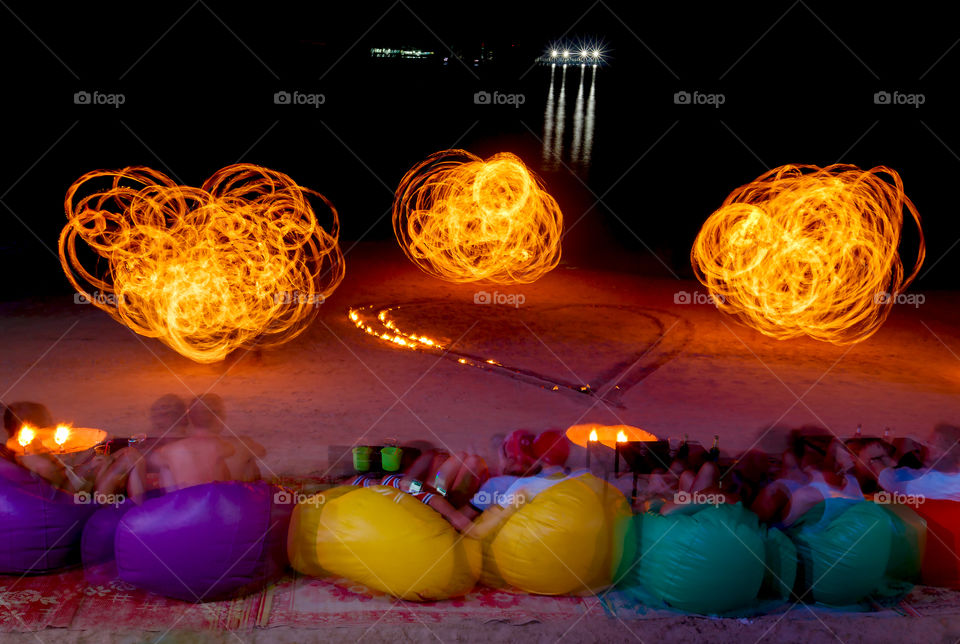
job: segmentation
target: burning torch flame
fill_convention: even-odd
[[[58,425],[56,428],[54,438],[55,443],[62,449],[64,444],[68,439],[70,435],[70,428],[65,425]]]
[[[733,314],[762,333],[780,340],[805,335],[815,339],[840,344],[858,343],[875,333],[885,320],[897,298],[916,277],[926,254],[919,214],[905,192],[898,172],[883,166],[864,171],[855,166],[839,164],[823,168],[810,165],[788,165],[773,169],[730,194],[719,209],[706,220],[690,253],[695,275],[709,290],[718,309]],[[919,242],[917,260],[907,276],[899,252],[905,210],[918,228]]]
[[[36,432],[33,427],[26,424],[24,424],[19,431],[17,441],[22,448],[25,448],[32,443],[36,436]]]
[[[591,442],[596,442],[599,440],[598,435],[596,429],[592,429],[589,434],[588,439]]]
[[[619,443],[623,443],[628,442],[628,438],[625,432],[621,430],[617,433],[616,438],[616,442]]]
[[[297,184],[285,174],[250,164],[237,164],[219,170],[199,188],[178,185],[162,173],[145,167],[130,167],[118,171],[96,170],[83,175],[67,191],[65,205],[68,221],[59,240],[60,261],[71,284],[93,304],[141,335],[158,338],[176,351],[200,364],[220,361],[233,349],[277,346],[301,334],[317,314],[318,306],[344,278],[344,261],[338,245],[338,213],[324,196]],[[76,249],[78,238],[109,265],[99,276],[82,265]],[[333,218],[329,230],[321,226],[308,197],[312,195],[324,203]],[[106,179],[109,184],[91,189]]]
[[[513,154],[501,153],[484,160],[464,150],[448,150],[435,153],[406,173],[397,189],[393,210],[393,224],[396,237],[407,256],[422,270],[436,277],[453,282],[470,282],[484,280],[500,284],[532,283],[559,264],[562,214],[557,203],[543,188],[538,178]]]

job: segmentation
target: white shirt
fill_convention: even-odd
[[[933,470],[921,470],[910,468],[885,468],[878,477],[879,484],[885,491],[908,495],[922,496],[926,498],[960,501],[960,473],[950,473]]]

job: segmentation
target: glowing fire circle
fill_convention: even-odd
[[[59,238],[60,261],[69,281],[86,299],[140,335],[159,339],[179,353],[199,363],[219,362],[233,349],[277,346],[299,335],[316,316],[319,304],[334,291],[344,277],[344,262],[338,243],[338,217],[331,203],[320,194],[300,186],[284,173],[249,164],[236,164],[219,170],[199,188],[178,185],[163,173],[144,167],[131,167],[116,171],[98,170],[83,175],[67,190],[65,206],[68,221]],[[106,259],[106,270],[87,269],[77,251],[78,239],[94,253],[93,265],[99,267]],[[326,229],[319,223],[308,196],[314,196],[328,211],[333,223]]]
[[[532,283],[559,264],[562,214],[557,203],[544,189],[539,179],[512,153],[500,153],[484,160],[464,150],[448,150],[435,153],[406,173],[397,189],[393,210],[393,224],[396,237],[407,256],[422,270],[436,277],[453,282],[486,281],[501,284]]]
[[[905,192],[898,172],[883,166],[865,171],[851,165],[839,164],[822,168],[810,165],[787,165],[773,169],[731,193],[718,210],[706,220],[693,245],[690,258],[697,277],[709,290],[717,307],[764,334],[781,340],[805,335],[818,340],[844,345],[861,341],[875,333],[885,320],[897,298],[915,278],[924,260],[925,249],[919,214]],[[899,253],[905,210],[913,220],[919,233],[918,255],[910,274],[906,274]]]

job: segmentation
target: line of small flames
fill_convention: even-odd
[[[382,325],[387,331],[378,331],[362,319],[360,315],[362,308],[349,310],[348,315],[357,328],[368,334],[396,345],[414,350],[448,351],[448,347],[441,342],[426,336],[407,333],[399,329],[396,324],[388,315],[390,308],[384,309],[378,313],[377,318]],[[461,357],[457,361],[462,364],[467,364],[482,367],[482,363]],[[481,362],[494,366],[503,366],[500,362],[493,359],[488,359]]]

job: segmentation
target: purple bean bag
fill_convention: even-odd
[[[117,574],[115,563],[115,537],[118,525],[125,514],[137,506],[127,498],[122,504],[100,506],[87,522],[82,535],[81,546],[82,560],[85,577],[90,584],[103,584],[116,578]]]
[[[286,541],[290,518],[294,505],[275,495],[281,489],[261,481],[256,483],[218,482],[186,488],[146,502],[122,515],[116,530],[115,545],[116,564],[120,579],[151,592],[191,602],[210,601],[238,596],[255,591],[279,577],[287,567]]]
[[[73,495],[60,490],[16,464],[0,459],[0,574],[34,574],[54,571],[81,563],[80,545],[83,527],[97,506],[78,502]]]

